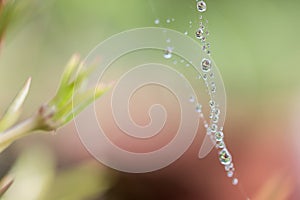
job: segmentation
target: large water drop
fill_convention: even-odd
[[[219,154],[219,159],[221,163],[221,164],[226,165],[230,164],[232,160],[232,158],[230,154],[227,149],[224,149],[220,151]]]
[[[197,2],[197,8],[199,12],[205,12],[207,9],[206,3],[204,1],[201,1]]]
[[[205,72],[209,72],[211,69],[211,61],[208,59],[204,58],[202,61],[201,66],[202,64],[202,70]]]

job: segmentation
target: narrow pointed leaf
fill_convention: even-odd
[[[31,78],[29,78],[26,82],[24,86],[17,95],[9,107],[4,115],[0,121],[0,132],[2,132],[7,129],[14,125],[19,118],[20,117],[22,108],[25,100],[28,94],[30,88],[31,82]]]

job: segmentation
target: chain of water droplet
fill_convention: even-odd
[[[201,68],[204,73],[202,77],[207,87],[211,86],[211,98],[209,102],[210,108],[210,115],[209,117],[211,121],[210,126],[205,120],[201,109],[197,109],[201,106],[198,104],[195,110],[200,113],[200,118],[203,119],[207,134],[210,136],[218,151],[219,159],[220,163],[225,166],[225,170],[229,178],[232,178],[232,185],[238,185],[238,180],[234,173],[235,171],[234,165],[232,161],[232,157],[225,144],[224,139],[223,127],[218,127],[217,124],[219,120],[220,112],[219,107],[214,100],[214,94],[216,93],[217,89],[215,82],[213,80],[215,75],[211,71],[212,63],[209,57],[211,53],[210,48],[210,44],[207,39],[209,35],[208,26],[208,20],[204,20],[202,15],[207,9],[207,4],[203,1],[196,0],[197,5],[197,9],[201,14],[199,18],[199,25],[198,29],[195,34],[196,38],[199,39],[202,45],[202,50],[206,53],[207,57],[203,59],[201,64]],[[208,80],[208,76],[211,81],[209,84]]]
[[[199,26],[195,33],[196,38],[199,39],[202,45],[202,50],[206,53],[207,57],[203,59],[200,65],[201,68],[204,73],[202,77],[198,77],[203,79],[205,83],[207,88],[210,88],[210,99],[209,103],[210,107],[210,115],[209,117],[210,121],[210,125],[206,120],[202,111],[202,104],[195,102],[196,100],[194,96],[190,97],[189,101],[192,103],[196,103],[196,111],[203,122],[207,133],[211,138],[215,146],[218,151],[219,160],[222,165],[224,165],[227,176],[232,179],[232,185],[238,185],[238,180],[235,174],[235,170],[234,165],[232,161],[232,157],[225,144],[224,139],[223,127],[218,127],[217,125],[221,112],[219,106],[214,100],[214,97],[217,91],[216,84],[214,80],[214,74],[211,69],[212,69],[212,62],[209,57],[211,53],[210,47],[210,43],[208,41],[209,32],[208,27],[208,20],[203,18],[202,14],[207,10],[207,6],[205,2],[201,0],[196,0],[197,5],[197,9],[201,14],[199,17]],[[168,46],[164,52],[164,58],[168,59],[172,59],[173,49],[171,46]],[[175,21],[174,17],[173,19],[168,18],[165,23],[169,24]],[[157,25],[161,23],[159,19],[157,19],[153,22]],[[170,45],[170,39],[166,39],[166,44]],[[192,21],[189,22],[189,27],[192,28]],[[183,34],[188,35],[188,30]],[[177,60],[174,60],[174,64],[177,64]],[[179,62],[183,63],[186,61],[182,60]],[[189,67],[189,64],[185,65]]]

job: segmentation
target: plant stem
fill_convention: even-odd
[[[0,134],[0,152],[1,152],[16,140],[27,135],[36,130],[40,129],[42,124],[43,124],[41,119],[39,115],[35,115],[25,120],[17,125],[12,127],[3,133]]]

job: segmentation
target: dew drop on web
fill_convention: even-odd
[[[197,4],[197,8],[199,12],[205,12],[207,9],[206,3],[203,1],[199,1]]]
[[[173,49],[171,47],[167,47],[167,48],[164,53],[164,57],[165,59],[169,59],[172,58],[172,53]]]

